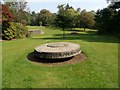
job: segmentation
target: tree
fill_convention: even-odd
[[[76,13],[80,14],[81,8],[77,8]]]
[[[14,15],[16,23],[17,22],[22,23],[23,20],[27,20],[26,21],[28,20],[27,15],[25,10],[27,9],[27,2],[22,0],[17,1],[17,0],[14,2],[5,2],[5,3],[10,9],[12,14]]]
[[[112,34],[117,35],[119,35],[120,31],[120,9],[119,11],[120,7],[120,2],[112,2],[108,7],[101,10],[99,10],[97,11],[95,16],[96,26],[98,30],[98,33],[101,34],[109,34],[114,35]]]
[[[38,23],[36,21],[37,15],[38,14],[34,12],[36,11],[31,11],[33,12],[29,13],[30,18],[30,22],[29,25],[34,26]]]
[[[81,9],[79,8],[77,8],[75,12],[76,14],[74,18],[74,19],[75,26],[73,27],[79,28],[80,26],[80,17]]]
[[[58,5],[58,9],[59,9],[57,14],[56,17],[56,25],[60,27],[61,29],[62,27],[63,33],[63,37],[65,37],[65,28],[70,28],[75,27],[75,18],[77,15],[77,14],[74,9],[70,6],[69,5],[68,3],[66,6],[63,4],[62,5]]]
[[[81,11],[80,16],[80,26],[84,28],[84,32],[86,27],[87,28],[94,26],[95,23],[94,18],[94,14],[91,12],[87,12],[86,10],[82,10],[84,11]]]
[[[50,26],[53,22],[53,15],[49,10],[43,9],[42,9],[38,15],[37,18],[38,22],[37,20],[38,26],[41,22],[42,26]]]
[[[9,9],[6,5],[2,5],[2,29],[4,30],[9,27],[9,22],[13,21],[14,19],[13,15],[11,14]]]
[[[65,19],[68,19],[68,22],[64,22],[67,23],[66,28],[71,28],[75,27],[76,22],[76,18],[78,14],[76,13],[74,9],[70,8],[71,9],[67,9],[65,13],[65,14],[67,18]]]
[[[2,22],[6,21],[11,22],[9,21],[13,21],[14,17],[10,12],[9,8],[4,4],[3,6],[2,4]]]
[[[109,5],[109,7],[115,9],[119,9],[120,7],[120,1],[118,2],[116,2]]]
[[[10,40],[14,38],[22,38],[28,36],[29,33],[28,32],[27,28],[25,26],[27,22],[25,22],[29,20],[26,20],[27,16],[28,13],[26,11],[22,11],[24,13],[21,13],[22,8],[23,9],[22,7],[20,11],[19,9],[18,11],[14,9],[10,9],[12,8],[8,5],[11,5],[12,3],[11,4],[7,5],[9,4],[5,5],[7,4],[2,5],[2,17],[3,15],[2,20],[2,38],[5,39]],[[21,15],[22,16],[18,17],[17,16]],[[19,15],[16,15],[16,13],[19,14]],[[18,22],[20,23],[17,23]]]
[[[110,8],[114,9],[114,11],[115,11],[113,15],[112,22],[113,22],[112,25],[114,25],[115,28],[113,29],[115,29],[114,32],[115,33],[120,37],[120,1],[112,3],[107,7]]]
[[[10,27],[10,22],[14,20],[14,18],[12,14],[11,14],[9,9],[6,5],[2,5],[2,35],[3,33],[2,38],[5,39],[9,39],[13,38],[12,35],[13,37],[13,32],[10,30],[8,30],[6,29]]]
[[[102,9],[104,10],[98,10],[95,17],[97,18],[95,18],[96,22],[96,26],[98,29],[98,33],[100,34],[104,34],[102,33],[106,34],[109,33],[113,34],[114,27],[113,26],[113,16],[114,18],[113,14],[115,14],[115,11],[113,9],[107,8]],[[112,27],[111,28],[111,26],[112,26]]]
[[[8,8],[12,8],[10,9],[14,8],[16,10],[14,11],[25,10],[26,8],[27,3],[26,0],[16,0],[13,2],[6,2],[6,0],[3,0],[6,5],[10,7]]]

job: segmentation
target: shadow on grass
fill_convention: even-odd
[[[82,30],[70,30],[72,29],[66,31],[70,31],[81,32],[85,32]]]
[[[67,64],[73,64],[84,61],[87,57],[86,55],[81,53],[75,56],[69,58],[57,59],[43,59],[36,57],[36,53],[34,52],[32,52],[27,55],[27,59],[32,62],[40,63],[45,65],[52,66],[60,65]]]
[[[36,53],[34,52],[32,52],[28,54],[27,57],[28,60],[33,62],[44,63],[58,63],[68,61],[72,59],[74,57],[60,59],[44,59],[37,57]]]
[[[34,39],[48,40],[81,40],[89,42],[99,42],[112,43],[118,43],[118,38],[116,37],[111,36],[99,35],[95,33],[97,32],[91,31],[86,31],[88,32],[81,34],[83,33],[76,33],[78,34],[72,33],[74,34],[70,33],[65,34],[65,38],[64,39],[62,34],[54,34],[53,37],[39,38],[31,38]]]

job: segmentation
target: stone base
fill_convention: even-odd
[[[77,55],[81,53],[80,46],[80,45],[73,43],[63,42],[59,42],[57,43],[52,43],[41,45],[35,48],[35,52],[37,57],[47,59],[58,59],[67,58]]]

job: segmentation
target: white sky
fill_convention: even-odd
[[[88,10],[86,11],[92,11],[90,10],[98,11],[96,10],[101,9],[107,7],[109,5],[106,0],[26,0],[28,2],[28,6],[30,10],[31,11],[40,12],[41,9],[47,9],[51,11],[52,13],[56,13],[58,9],[57,10],[57,6],[60,4],[64,4],[62,3],[66,4],[67,4],[67,3],[75,9],[80,8],[83,10],[84,9]],[[8,1],[16,1],[14,0],[5,0]],[[25,1],[25,0],[21,0],[24,1]]]
[[[58,9],[57,8],[58,5],[64,3],[66,4],[69,3],[69,5],[74,7],[76,10],[78,7],[82,9],[82,10],[85,9],[88,11],[95,10],[96,12],[96,10],[104,8],[108,6],[108,2],[107,4],[106,0],[28,0],[28,6],[31,11],[39,12],[41,9],[47,9],[54,13],[57,12]]]

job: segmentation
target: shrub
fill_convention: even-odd
[[[30,34],[28,32],[28,28],[20,23],[10,22],[8,22],[9,26],[9,27],[3,29],[2,34],[2,38],[5,39],[10,40],[14,38],[21,38],[30,37]]]
[[[25,26],[19,23],[17,23],[16,30],[16,38],[22,38],[30,36],[30,34],[28,32],[28,28]]]
[[[13,33],[11,29],[7,28],[7,30],[4,30],[3,38],[9,40],[10,40],[14,37]]]
[[[14,38],[15,38],[15,26],[14,28],[10,22],[4,22],[2,30],[2,38],[5,39],[10,40]]]

